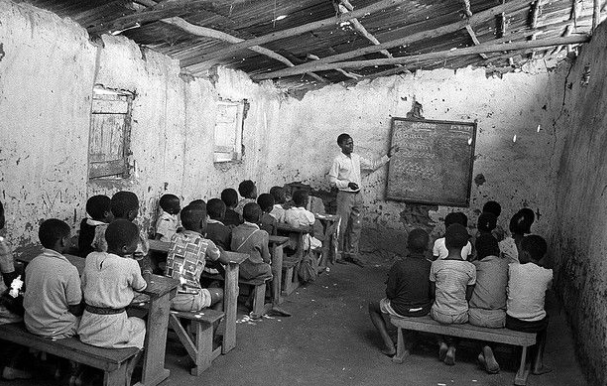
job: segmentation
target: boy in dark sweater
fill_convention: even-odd
[[[94,249],[91,245],[95,237],[95,231],[98,225],[107,224],[113,220],[113,215],[110,206],[110,197],[103,195],[96,195],[88,199],[86,205],[86,211],[90,218],[83,219],[80,225],[80,230],[78,240],[78,256],[85,257],[90,253],[94,251]]]
[[[231,236],[231,229],[223,223],[226,210],[226,206],[222,200],[215,198],[208,201],[206,208],[209,219],[207,220],[206,237],[214,242],[216,245],[224,250],[230,250]]]
[[[386,297],[378,302],[370,302],[368,307],[371,320],[383,339],[385,347],[381,352],[391,357],[396,354],[396,348],[387,331],[384,315],[391,315],[399,317],[407,316],[411,317],[427,315],[432,304],[430,296],[430,285],[429,278],[431,263],[424,254],[428,247],[429,237],[427,232],[421,229],[413,229],[408,236],[408,245],[409,253],[407,257],[396,262],[389,271],[387,282]]]

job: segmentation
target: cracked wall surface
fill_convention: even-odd
[[[557,210],[559,214],[554,240],[558,252],[554,260],[556,273],[556,287],[562,297],[576,338],[576,349],[589,380],[589,384],[603,385],[607,383],[607,288],[607,186],[607,91],[606,87],[607,69],[607,26],[604,22],[594,33],[591,42],[584,47],[569,75],[565,87],[567,93],[563,111],[563,129],[568,131],[558,174]]]
[[[178,62],[158,53],[142,49],[124,37],[103,36],[102,40],[92,43],[84,29],[69,20],[27,5],[0,0],[0,42],[3,46],[0,61],[0,178],[0,199],[5,205],[7,220],[6,237],[15,249],[37,241],[38,224],[45,218],[59,218],[74,226],[84,217],[86,198],[95,194],[112,194],[118,190],[131,190],[139,196],[141,203],[139,223],[146,230],[155,218],[158,199],[165,192],[175,193],[186,203],[193,199],[218,197],[224,187],[235,187],[244,179],[256,179],[261,189],[267,189],[267,136],[273,131],[282,93],[269,83],[261,86],[254,83],[243,73],[220,69],[213,81],[181,78]],[[107,88],[129,90],[135,94],[132,113],[131,146],[135,166],[131,178],[122,180],[89,182],[87,175],[88,148],[92,91],[96,83]],[[250,106],[243,133],[246,156],[242,163],[213,164],[213,137],[215,121],[215,102],[220,98],[236,100],[248,99]]]

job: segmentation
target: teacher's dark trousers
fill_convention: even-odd
[[[340,190],[337,195],[337,215],[340,216],[339,235],[339,251],[342,258],[351,257],[356,258],[359,252],[359,243],[362,226],[362,193],[345,192]]]

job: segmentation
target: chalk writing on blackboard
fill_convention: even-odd
[[[386,199],[406,202],[455,206],[468,206],[469,202],[476,131],[476,123],[425,120],[421,119],[392,118],[392,145],[398,145],[401,149],[394,154],[389,165]]]

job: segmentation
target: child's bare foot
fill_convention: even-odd
[[[544,365],[539,366],[541,367],[536,367],[532,369],[532,374],[537,375],[539,375],[551,372],[552,370],[553,369]]]
[[[446,353],[445,360],[444,358],[444,363],[450,366],[456,365],[455,364],[455,352],[456,350],[454,346],[449,346],[448,350]]]
[[[444,361],[448,350],[449,348],[447,344],[443,342],[440,343],[439,352],[439,359],[440,361]]]
[[[484,346],[482,355],[485,362],[485,369],[487,373],[491,374],[495,374],[499,373],[500,369],[499,365],[496,360],[493,353],[491,348],[488,346]]]
[[[396,349],[393,347],[391,348],[386,348],[381,350],[381,352],[385,355],[389,357],[393,357],[396,353]]]

